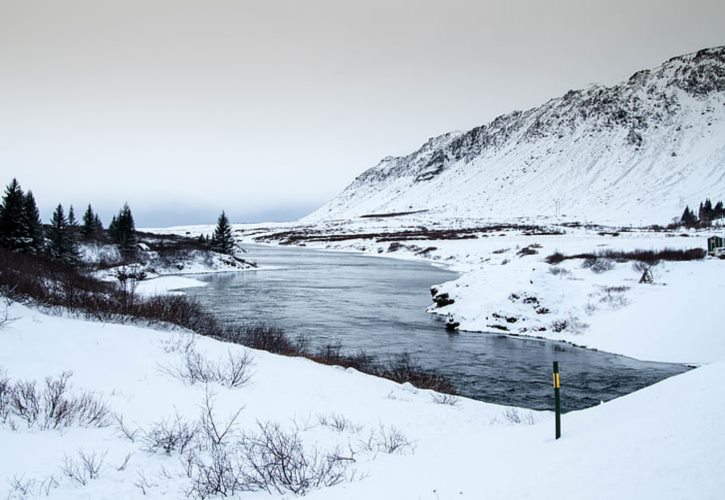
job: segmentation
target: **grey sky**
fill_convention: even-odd
[[[60,201],[82,206],[91,201],[106,218],[128,199],[141,226],[210,222],[223,207],[234,221],[295,218],[321,205],[383,156],[409,153],[432,135],[482,124],[502,113],[534,106],[567,90],[594,83],[612,83],[675,55],[725,43],[725,2],[701,0],[416,1],[263,0],[71,1],[0,0],[0,180],[4,185],[14,176],[34,191],[46,219],[52,206]]]

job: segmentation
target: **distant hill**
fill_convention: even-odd
[[[404,157],[386,157],[377,165],[361,174],[337,197],[302,220],[307,222],[358,217],[362,215],[426,210],[433,217],[489,217],[502,220],[523,217],[566,215],[570,219],[625,223],[665,223],[682,212],[684,203],[696,206],[707,197],[725,199],[725,47],[720,46],[673,58],[653,69],[639,71],[623,82],[610,87],[600,86],[571,91],[536,108],[512,112],[466,132],[450,133],[429,139],[420,149]]]

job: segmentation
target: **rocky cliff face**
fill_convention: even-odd
[[[670,59],[657,68],[637,72],[626,81],[611,87],[598,86],[569,92],[538,107],[502,115],[491,122],[462,133],[451,133],[429,139],[420,149],[404,157],[388,157],[359,176],[344,192],[310,216],[305,221],[357,217],[365,214],[420,210],[444,217],[490,217],[496,219],[545,216],[618,223],[665,222],[682,211],[682,203],[696,204],[706,197],[723,198],[725,194],[725,47],[717,47]]]

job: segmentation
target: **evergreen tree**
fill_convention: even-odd
[[[218,252],[232,255],[234,248],[234,244],[231,226],[227,217],[226,216],[223,210],[218,219],[217,225],[211,240],[211,248]]]
[[[87,240],[100,237],[103,231],[103,226],[98,214],[93,211],[91,204],[89,204],[83,216],[83,223],[80,229],[80,233],[83,238]]]
[[[37,253],[42,251],[44,246],[44,232],[40,214],[35,201],[32,191],[28,191],[24,199],[24,215],[28,230],[28,235],[30,239],[29,249],[33,252]]]
[[[89,204],[84,214],[82,219],[83,223],[81,227],[81,236],[86,240],[91,238],[94,234],[96,229],[95,226],[95,216],[92,209],[91,205]]]
[[[687,227],[695,226],[698,222],[697,218],[692,210],[691,210],[688,205],[685,209],[681,218],[681,222]]]
[[[72,205],[70,205],[68,215],[68,234],[69,238],[73,241],[73,245],[77,247],[80,237],[80,228],[77,218],[76,220],[74,209]]]
[[[714,219],[714,211],[711,200],[708,198],[705,202],[703,209],[703,216],[699,218],[701,222],[708,222]]]
[[[77,258],[77,249],[73,238],[70,231],[68,220],[65,215],[62,205],[59,203],[53,214],[48,232],[49,242],[49,251],[52,257],[63,260],[72,261]]]
[[[118,224],[117,217],[113,216],[108,228],[108,234],[110,238],[114,243],[117,241],[118,235],[117,236],[118,230]]]
[[[723,203],[722,201],[718,201],[714,208],[714,218],[719,219],[721,218],[725,218],[725,208],[723,207]]]
[[[206,248],[210,248],[210,241],[209,236],[204,234],[200,234],[197,240],[200,245]]]
[[[109,235],[113,242],[125,249],[131,248],[136,241],[135,234],[135,223],[130,208],[126,202],[118,215],[113,218],[111,223],[109,226]]]
[[[69,208],[68,218],[67,219],[69,228],[78,228],[79,226],[78,222],[75,216],[73,205],[71,204]]]
[[[28,220],[25,213],[25,196],[17,180],[14,178],[6,188],[0,207],[0,245],[14,250],[29,248],[32,242],[28,225]]]

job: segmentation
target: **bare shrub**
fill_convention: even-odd
[[[238,456],[231,448],[224,446],[211,446],[203,455],[194,450],[186,455],[187,467],[187,473],[192,481],[192,485],[188,494],[203,499],[213,496],[220,495],[225,497],[234,495],[239,491],[248,491],[252,488],[243,482],[240,470]]]
[[[54,429],[78,425],[92,427],[103,427],[109,424],[109,410],[103,402],[90,393],[83,393],[78,396],[69,395],[70,384],[68,382],[71,376],[71,372],[64,372],[58,378],[46,377],[44,388],[38,388],[35,381],[18,381],[12,384],[7,377],[0,377],[0,422],[9,423],[15,428],[14,418],[18,418],[24,421],[29,428],[36,427],[40,429]]]
[[[40,482],[38,489],[38,493],[45,496],[49,496],[52,489],[59,487],[59,481],[54,477],[56,476],[52,474]]]
[[[158,485],[157,483],[150,481],[142,471],[138,473],[137,479],[134,484],[141,492],[144,496],[147,495],[150,490]]]
[[[259,349],[279,354],[288,355],[299,355],[300,351],[292,340],[286,335],[284,331],[278,328],[261,325],[251,325],[247,326],[227,326],[222,335],[222,340],[230,341],[248,346],[252,348]]]
[[[66,455],[63,463],[60,467],[61,472],[77,485],[85,486],[91,480],[98,478],[100,470],[103,465],[107,451],[99,455],[95,452],[88,454],[79,449],[77,460]]]
[[[522,257],[530,255],[534,255],[538,254],[538,248],[541,248],[541,245],[536,244],[532,244],[527,246],[520,249],[517,253],[518,257]]]
[[[437,392],[452,394],[456,394],[454,386],[445,376],[426,370],[408,353],[402,353],[391,356],[387,363],[377,370],[375,374],[400,383],[404,383],[408,382],[417,387],[423,389],[431,389]]]
[[[138,435],[141,431],[140,427],[132,430],[126,425],[123,416],[118,414],[114,414],[112,419],[116,422],[116,427],[122,436],[132,442],[135,442]]]
[[[452,406],[459,406],[460,400],[458,397],[447,394],[433,394],[432,397],[433,401],[437,404]]]
[[[360,450],[371,453],[380,452],[391,454],[401,454],[408,449],[412,449],[412,445],[401,431],[392,426],[386,429],[384,425],[380,424],[378,428],[370,431],[366,439],[359,441]]]
[[[584,310],[587,315],[591,315],[595,313],[598,309],[597,305],[591,302],[586,302],[588,303],[584,305]]]
[[[219,377],[224,385],[230,388],[236,388],[241,387],[247,384],[251,377],[250,369],[253,363],[253,357],[251,353],[246,351],[233,353],[228,350],[228,356],[225,363],[218,373]]]
[[[8,495],[8,499],[24,499],[30,497],[35,490],[36,480],[31,478],[25,478],[25,476],[14,475],[8,482],[10,487],[10,491]]]
[[[384,425],[380,424],[375,442],[378,451],[381,451],[390,454],[399,454],[413,447],[412,444],[400,430],[393,426],[385,427]]]
[[[551,266],[549,269],[549,273],[555,276],[562,277],[572,274],[571,273],[568,269],[562,267],[556,266]]]
[[[512,424],[524,424],[533,425],[536,423],[534,415],[532,412],[524,412],[514,407],[510,407],[505,410],[503,414],[504,419],[508,422]]]
[[[622,262],[625,261],[637,261],[652,265],[656,265],[660,260],[669,261],[681,261],[702,260],[706,255],[706,251],[702,248],[694,248],[685,250],[666,248],[661,250],[643,250],[639,249],[631,251],[626,251],[606,250],[594,253],[586,253],[571,255],[565,255],[559,252],[556,252],[548,256],[545,261],[550,264],[556,264],[568,259],[599,259],[603,258]]]
[[[348,460],[342,459],[337,451],[330,453],[323,453],[316,449],[309,451],[305,450],[299,434],[295,432],[284,432],[277,423],[258,423],[259,432],[245,434],[240,443],[243,457],[241,476],[245,484],[253,488],[281,494],[288,492],[303,495],[312,489],[338,484],[347,478]]]
[[[252,354],[248,351],[237,352],[227,351],[227,357],[218,361],[212,361],[194,349],[193,345],[185,350],[183,359],[178,366],[162,368],[162,371],[178,378],[192,385],[198,383],[219,383],[230,388],[238,388],[248,383],[251,377],[250,369],[253,362]]]
[[[26,421],[28,427],[33,426],[38,420],[41,413],[41,400],[42,396],[37,391],[35,381],[17,381],[10,389],[9,400],[11,412],[16,416]]]
[[[594,272],[598,274],[606,272],[611,270],[614,268],[614,264],[611,260],[603,258],[587,258],[582,265],[582,267],[587,268]]]
[[[215,446],[222,445],[226,439],[234,429],[237,420],[244,407],[240,407],[227,421],[226,423],[222,423],[215,420],[214,413],[214,396],[208,389],[206,392],[199,426],[210,443]]]
[[[630,288],[627,286],[606,286],[602,288],[603,295],[600,299],[600,302],[607,304],[611,309],[615,310],[625,306],[629,303],[628,299],[623,294]]]
[[[365,373],[373,373],[376,369],[373,358],[362,350],[355,354],[342,354],[342,345],[340,341],[336,340],[327,343],[320,348],[313,352],[309,351],[302,353],[303,356],[318,363],[333,366],[340,366],[346,368],[352,368]]]
[[[351,431],[354,433],[361,431],[361,426],[355,424],[344,416],[339,414],[318,415],[318,421],[321,425],[329,428],[341,433],[347,431]]]
[[[186,470],[193,483],[188,494],[201,498],[217,495],[232,496],[238,492],[260,490],[282,494],[291,492],[302,496],[312,489],[337,484],[349,478],[348,465],[354,461],[353,456],[343,456],[338,449],[325,453],[315,449],[305,449],[298,431],[286,433],[277,423],[258,423],[258,432],[244,433],[237,442],[227,438],[217,439],[216,433],[205,433],[203,439],[185,455]]]
[[[72,374],[71,372],[64,372],[56,379],[46,377],[46,387],[43,395],[44,411],[44,428],[68,427],[75,422],[80,425],[92,427],[104,427],[110,424],[109,417],[109,411],[105,404],[90,393],[86,392],[77,397],[73,397],[66,394],[69,387],[68,381]]]
[[[0,330],[15,320],[9,317],[9,299],[5,298],[5,303],[3,307],[3,311],[0,315]]]
[[[190,423],[183,420],[181,416],[177,414],[174,418],[169,419],[155,423],[149,432],[144,433],[143,440],[145,450],[152,454],[161,451],[166,455],[170,455],[175,452],[184,453],[198,434],[199,428],[198,423]]]
[[[0,369],[0,425],[5,423],[9,420],[11,406],[10,401],[10,395],[11,387],[9,378],[6,376],[4,371]]]
[[[549,264],[550,264],[554,265],[559,263],[568,258],[573,258],[573,255],[572,257],[568,257],[563,254],[559,252],[555,252],[546,257],[545,261]]]
[[[116,470],[120,472],[125,471],[128,465],[133,454],[133,453],[129,452],[124,458],[122,462],[116,468]]]

